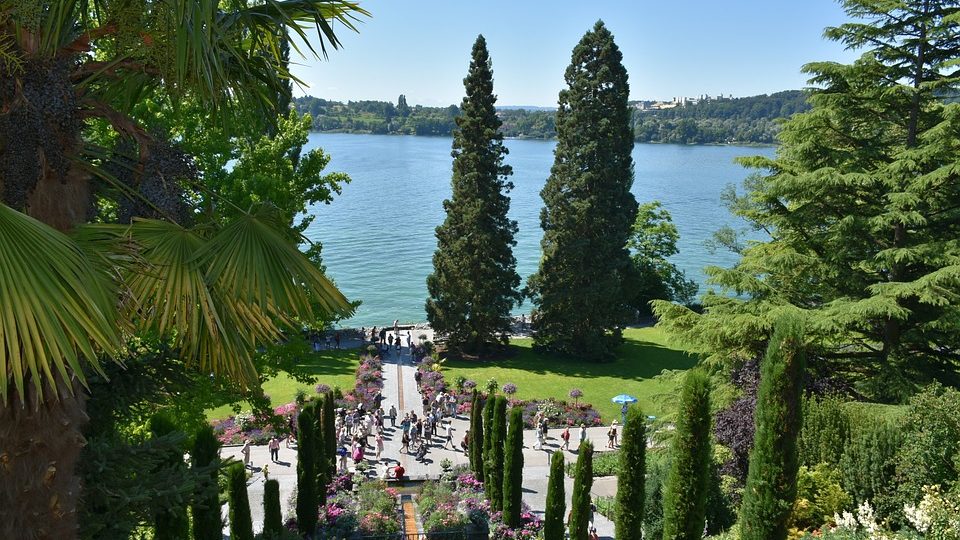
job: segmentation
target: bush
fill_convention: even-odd
[[[939,485],[945,490],[950,490],[957,482],[960,457],[960,391],[935,384],[929,386],[911,399],[909,409],[902,422],[903,443],[896,455],[896,481],[899,486],[899,500],[901,504],[917,504],[925,486]]]
[[[618,476],[620,468],[620,450],[612,450],[614,451],[594,452],[593,457],[593,477]],[[575,463],[567,463],[565,467],[566,475],[572,478],[575,473]]]
[[[903,509],[896,495],[897,489],[895,477],[896,471],[896,456],[902,440],[901,432],[891,421],[879,418],[865,416],[861,418],[855,418],[852,427],[850,441],[842,457],[840,466],[841,476],[841,484],[846,492],[850,494],[854,503],[858,505],[870,501],[875,507],[880,516],[887,517],[896,515]]]
[[[840,484],[841,475],[839,471],[826,463],[821,463],[812,468],[801,466],[798,471],[797,480],[797,495],[792,512],[789,526],[794,529],[801,530],[814,530],[832,522],[834,514],[839,514],[850,507],[852,503],[852,499],[843,489]]]
[[[811,397],[804,400],[803,413],[803,420],[797,444],[800,464],[809,467],[813,467],[820,463],[824,463],[837,468],[850,438],[850,422],[849,415],[844,407],[844,403],[839,397],[827,397],[821,398]]]

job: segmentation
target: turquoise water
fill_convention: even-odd
[[[305,234],[311,239],[321,241],[327,272],[349,299],[364,301],[354,317],[342,323],[346,326],[387,325],[397,318],[404,322],[425,321],[426,276],[432,271],[432,255],[436,245],[434,231],[444,218],[442,202],[450,194],[451,138],[431,137],[312,133],[307,148],[320,146],[333,157],[327,171],[346,171],[353,180],[331,204],[311,208],[317,217]],[[728,183],[740,184],[749,172],[733,162],[734,157],[759,154],[773,155],[773,148],[714,146],[640,145],[634,146],[635,178],[633,192],[639,201],[660,200],[672,216],[681,236],[676,264],[701,285],[705,279],[702,269],[709,265],[730,266],[737,258],[727,251],[709,252],[703,243],[723,224],[744,227],[720,204],[720,193]],[[511,215],[520,224],[515,253],[521,278],[535,272],[539,258],[541,190],[552,165],[554,141],[509,140],[507,162],[514,168]]]

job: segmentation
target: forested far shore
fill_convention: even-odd
[[[631,102],[631,127],[636,142],[688,144],[774,144],[781,120],[809,109],[804,91],[790,90],[772,94],[737,98],[715,98],[673,105],[646,101]],[[460,114],[459,106],[435,107],[409,105],[402,94],[395,103],[384,101],[349,101],[345,103],[309,96],[294,98],[294,106],[299,113],[309,113],[312,118],[312,130],[320,132],[330,132],[451,136],[456,125],[455,120]],[[555,110],[512,108],[500,108],[496,111],[502,122],[502,130],[505,138],[552,139],[556,137]]]

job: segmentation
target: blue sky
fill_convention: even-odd
[[[369,99],[395,101],[402,92],[410,104],[447,105],[460,102],[472,44],[479,33],[484,34],[492,57],[498,105],[555,105],[573,46],[597,20],[602,19],[614,34],[629,74],[632,99],[666,99],[704,94],[744,96],[805,87],[806,78],[799,70],[804,63],[823,60],[850,61],[856,54],[822,38],[822,29],[848,20],[835,0],[677,0],[653,2],[644,0],[366,0],[359,3],[373,15],[360,22],[357,34],[340,27],[343,49],[330,51],[329,60],[299,61],[292,71],[310,87],[294,90],[298,96],[305,93],[339,101]]]

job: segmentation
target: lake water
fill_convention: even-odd
[[[310,210],[317,216],[305,236],[323,243],[323,257],[327,271],[348,298],[364,302],[352,319],[343,322],[344,326],[366,326],[425,320],[426,277],[432,270],[432,255],[436,246],[434,230],[445,218],[441,202],[450,195],[451,138],[437,137],[311,133],[307,148],[321,147],[333,157],[327,171],[346,171],[353,180],[330,205],[318,205]],[[722,146],[692,146],[639,144],[634,147],[635,177],[633,191],[639,203],[659,199],[671,214],[681,236],[675,263],[702,286],[705,279],[703,268],[710,265],[730,266],[737,258],[722,249],[712,253],[703,244],[721,225],[744,226],[720,203],[720,192],[730,183],[740,184],[749,172],[733,162],[737,156],[774,154],[774,148]],[[515,253],[519,275],[524,279],[536,270],[540,254],[539,213],[543,203],[539,195],[553,161],[554,141],[509,140],[507,161],[513,168],[510,216],[520,224]],[[528,311],[529,305],[515,311]]]

